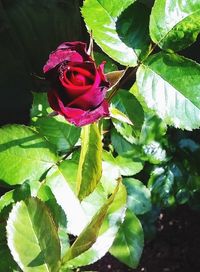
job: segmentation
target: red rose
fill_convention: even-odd
[[[47,78],[51,83],[51,89],[48,93],[49,104],[53,110],[62,115],[70,122],[77,126],[81,126],[92,123],[104,116],[109,116],[108,104],[105,100],[105,95],[109,85],[103,72],[104,64],[103,62],[98,68],[95,63],[87,53],[86,50],[86,44],[81,42],[67,42],[60,45],[55,51],[50,54],[49,59],[43,69],[44,72]]]

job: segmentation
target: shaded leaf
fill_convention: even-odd
[[[146,186],[140,181],[136,179],[130,178],[124,178],[123,181],[123,183],[126,187],[127,192],[128,196],[127,203],[127,207],[135,214],[143,214],[151,210],[151,197],[150,192]]]
[[[129,118],[132,123],[132,124],[126,122],[122,120],[111,119],[116,129],[127,141],[131,143],[135,143],[140,134],[141,129],[144,119],[144,115],[143,110],[141,106],[137,100],[132,94],[127,91],[123,90],[120,90],[117,94],[112,100],[112,105],[122,112]]]

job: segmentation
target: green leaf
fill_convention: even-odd
[[[65,118],[60,115],[56,116],[49,116],[50,113],[52,113],[52,109],[49,106],[47,99],[47,93],[33,93],[34,97],[33,103],[31,111],[32,120],[32,124],[36,127],[39,133],[43,136],[51,143],[56,147],[57,151],[62,152],[66,152],[74,146],[78,140],[80,136],[80,128],[74,126],[68,123]]]
[[[49,105],[47,97],[47,93],[37,93],[33,92],[33,100],[32,107],[30,113],[30,114],[32,121],[36,121],[39,117],[46,116],[50,113],[52,112],[52,110]]]
[[[108,211],[108,209],[114,200],[117,192],[119,188],[119,181],[113,193],[107,200],[100,210],[95,214],[91,221],[85,228],[78,237],[72,245],[68,252],[67,253],[63,258],[62,263],[64,264],[68,261],[78,256],[82,253],[89,249],[95,242],[97,238],[104,219]]]
[[[67,176],[65,171],[65,167],[59,167],[61,166],[52,168],[48,175],[46,179],[46,183],[45,183],[51,190],[57,202],[62,208],[64,211],[66,215],[67,221],[67,228],[68,232],[74,235],[79,235],[80,233],[86,225],[87,223],[87,219],[79,200],[69,185],[67,180]]]
[[[15,203],[18,201],[23,200],[30,196],[34,197],[37,196],[37,193],[41,185],[41,183],[37,181],[35,181],[29,182],[27,181],[22,184],[18,186],[13,190],[7,192],[3,195],[1,196],[0,201],[0,212],[6,207],[13,203]]]
[[[104,72],[105,74],[118,70],[118,68],[114,61],[105,54],[106,53],[100,52],[94,52],[94,56],[95,62],[98,66],[103,62],[106,61],[105,66]]]
[[[0,129],[0,162],[1,160],[0,169],[0,180],[6,183],[11,185],[20,184],[27,180],[32,181],[40,179],[43,174],[57,162],[57,157],[51,145],[43,138],[36,132],[29,127],[24,126],[20,125],[8,125]]]
[[[119,260],[127,265],[132,268],[136,268],[138,266],[139,262],[142,252],[144,244],[144,237],[142,227],[140,222],[136,216],[131,212],[127,210],[125,219],[123,223],[120,228],[114,243],[109,251],[111,254]]]
[[[83,199],[82,203],[81,201],[81,206],[82,206],[85,213],[88,218],[89,221],[102,206],[103,206],[107,199],[107,196],[101,183],[99,183],[95,189],[90,195]]]
[[[78,140],[80,136],[80,128],[78,128],[68,123],[67,122],[63,117],[59,115],[60,116],[50,117],[44,117],[38,118],[34,125],[40,133],[41,135],[46,137],[49,142],[55,145],[57,150],[60,152],[65,152],[69,150],[75,145]]]
[[[126,187],[128,196],[127,203],[127,207],[135,214],[143,214],[151,210],[151,197],[150,192],[146,186],[140,181],[136,179],[130,178],[125,178],[124,177],[123,182]]]
[[[134,175],[142,170],[143,166],[142,162],[138,159],[131,158],[123,156],[117,156],[115,159],[112,154],[106,151],[104,151],[103,154],[103,161],[110,165],[110,172],[114,171],[115,167],[118,171],[119,173],[119,175],[130,176]],[[108,175],[109,178],[109,173],[107,173]]]
[[[70,268],[84,266],[95,262],[99,259],[103,257],[107,252],[111,246],[114,240],[120,225],[123,221],[126,203],[126,191],[124,186],[120,183],[118,191],[116,190],[112,196],[107,200],[103,206],[93,218],[91,222],[88,226],[83,233],[80,243],[85,243],[88,241],[91,245],[92,240],[96,240],[90,248],[78,256],[71,260],[66,263],[66,266]],[[92,226],[97,223],[93,230]],[[103,218],[100,217],[103,216]]]
[[[171,168],[165,167],[158,167],[154,169],[154,170],[151,174],[150,178],[148,182],[148,187],[151,192],[152,203],[157,204],[161,204],[165,207],[168,207],[174,204],[175,199],[174,201],[173,191],[175,180],[175,176]]]
[[[13,208],[9,216],[6,229],[7,229],[7,233],[8,245],[12,254],[14,259],[20,267],[24,272],[33,271],[55,271],[55,272],[59,270],[60,250],[60,246],[56,228],[52,219],[46,207],[42,202],[34,198],[30,198],[25,201],[21,201],[16,204]]]
[[[77,177],[77,190],[79,199],[82,199],[90,194],[95,188],[100,180],[102,172],[102,146],[101,137],[98,126],[96,123],[82,127],[81,139],[82,143],[81,147],[81,151],[78,170]]]
[[[166,134],[167,128],[166,124],[159,118],[154,114],[146,113],[145,114],[144,123],[143,123],[141,132],[140,137],[140,143],[143,144],[148,144],[152,142],[153,141],[159,141],[159,142],[163,140],[166,141],[165,137],[162,137]]]
[[[190,60],[175,54],[163,53],[161,52],[150,57],[140,66],[137,72],[137,84],[141,95],[149,108],[155,110],[158,116],[166,122],[166,124],[172,125],[179,128],[190,130],[200,127],[200,65]]]
[[[41,186],[37,196],[39,199],[43,201],[50,211],[53,219],[56,225],[57,230],[61,248],[61,257],[64,256],[64,255],[69,248],[70,244],[69,245],[69,240],[67,226],[67,220],[66,215],[64,211],[60,205],[59,206],[49,186],[44,183]]]
[[[131,143],[135,143],[140,134],[141,129],[144,119],[144,115],[143,110],[141,106],[137,100],[132,94],[127,91],[123,90],[120,90],[117,94],[112,100],[112,102],[111,107],[115,107],[122,112],[129,118],[132,123],[132,125],[122,120],[117,120],[116,118],[112,119],[112,121],[116,129],[125,139]]]
[[[121,1],[117,0],[105,1],[107,0],[85,0],[82,10],[82,14],[89,31],[91,31],[96,42],[110,57],[124,65],[135,66],[137,65],[138,57],[141,57],[147,54],[149,48],[148,25],[148,21],[149,13],[145,6],[132,0]],[[97,18],[97,13],[98,15],[98,21]]]
[[[198,35],[200,31],[200,4],[199,0],[186,1],[184,0],[156,0],[154,5],[152,11],[150,19],[150,33],[152,40],[162,48],[161,49],[178,51],[183,49],[195,42]]]
[[[127,152],[132,150],[133,149],[133,145],[123,138],[120,133],[117,132],[115,128],[112,128],[111,131],[111,142],[116,152],[120,155],[121,155]]]
[[[21,270],[13,259],[7,244],[6,235],[6,223],[8,216],[8,215],[11,210],[11,204],[9,207],[5,207],[1,212],[0,217],[0,234],[1,232],[0,239],[0,267],[2,271],[11,272],[15,272],[19,271],[21,272]]]

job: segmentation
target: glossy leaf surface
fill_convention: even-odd
[[[144,243],[144,239],[142,227],[140,222],[136,216],[131,212],[127,210],[125,219],[123,223],[120,228],[116,238],[109,252],[119,260],[127,265],[132,268],[136,268],[139,262],[142,252]]]
[[[100,180],[102,171],[102,146],[101,137],[98,126],[96,123],[82,127],[81,140],[82,140],[81,151],[78,169],[77,176],[77,188],[78,198],[82,199],[91,193],[95,188]]]
[[[58,159],[55,152],[50,144],[42,137],[36,132],[29,127],[24,126],[20,125],[8,125],[0,129],[0,158],[1,162],[0,167],[0,179],[6,183],[11,185],[23,183],[26,180],[32,181],[33,180],[39,180],[43,173],[46,171],[56,163]]]
[[[35,126],[42,136],[46,137],[48,141],[54,145],[59,152],[65,152],[71,149],[75,145],[78,140],[80,136],[80,129],[68,123],[65,118],[60,115],[56,116],[47,116],[52,113],[52,109],[49,107],[47,99],[47,93],[34,93],[34,99],[32,107],[31,114],[34,127]]]
[[[62,208],[64,211],[66,215],[67,221],[67,226],[68,232],[74,235],[79,235],[87,223],[87,220],[82,207],[79,200],[73,191],[70,187],[67,180],[67,175],[65,171],[65,166],[60,166],[58,167],[54,167],[47,177],[46,181],[46,185],[50,188],[57,202]]]
[[[163,53],[161,52],[150,57],[140,66],[137,72],[137,82],[140,93],[149,108],[155,110],[158,116],[166,122],[166,124],[172,125],[179,128],[190,130],[200,127],[200,65],[195,62],[175,54]]]
[[[149,189],[140,181],[136,179],[130,178],[125,178],[124,177],[123,182],[126,187],[128,196],[127,201],[127,206],[133,213],[138,214],[143,214],[151,210],[151,201],[150,197],[151,197]]]
[[[119,187],[119,189],[116,194],[114,201],[111,203],[98,234],[96,234],[97,236],[96,242],[86,251],[75,258],[69,261],[67,264],[68,267],[78,267],[90,264],[95,262],[101,258],[107,253],[113,242],[115,238],[118,231],[119,227],[123,220],[125,211],[126,199],[126,192],[125,187],[121,184]]]
[[[56,228],[52,219],[46,207],[42,202],[37,199],[30,198],[25,201],[18,202],[13,208],[9,216],[7,224],[7,229],[8,245],[15,261],[17,262],[21,269],[25,272],[33,271],[50,272],[55,272],[59,270],[60,250],[60,246]]]
[[[152,11],[150,19],[150,33],[152,40],[162,48],[161,49],[178,51],[191,45],[196,39],[200,31],[200,4],[199,0],[186,1],[184,0],[156,0],[154,5]]]
[[[92,30],[93,36],[97,44],[113,59],[124,65],[136,66],[137,64],[138,57],[146,54],[149,46],[148,29],[148,18],[149,16],[148,11],[145,6],[132,0],[128,0],[124,1],[116,0],[107,1],[103,0],[85,0],[82,10],[82,13],[87,26],[90,31]],[[98,19],[96,18],[98,13]]]

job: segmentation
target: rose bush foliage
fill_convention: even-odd
[[[98,52],[93,52],[94,60],[87,51],[85,42],[64,42],[51,54],[43,69],[47,81],[41,81],[41,92],[34,93],[30,126],[10,125],[0,128],[0,181],[4,194],[0,199],[0,271],[21,271],[27,272],[50,271],[54,272],[75,271],[79,267],[94,263],[108,252],[131,268],[137,267],[142,253],[144,239],[150,239],[155,233],[155,222],[159,215],[161,209],[183,204],[199,210],[200,180],[200,142],[196,132],[181,131],[177,128],[192,130],[200,127],[200,64],[179,54],[180,44],[185,48],[195,41],[200,19],[200,7],[199,0],[188,1],[182,0],[155,0],[152,9],[142,4],[148,1],[120,0],[84,0],[81,11],[87,27],[95,41],[107,55],[97,47]],[[48,82],[48,95],[42,87]],[[104,76],[104,60],[107,60],[106,73]],[[52,114],[52,108],[58,115]],[[101,122],[95,122],[106,116]],[[57,1],[63,5],[65,1]]]
[[[50,54],[49,59],[43,69],[44,73],[51,84],[51,88],[48,94],[49,103],[53,110],[62,115],[71,123],[77,126],[81,126],[92,123],[104,116],[109,116],[108,104],[105,99],[105,95],[109,85],[104,74],[104,62],[98,68],[95,63],[86,51],[86,44],[81,42],[64,42],[55,51]]]

